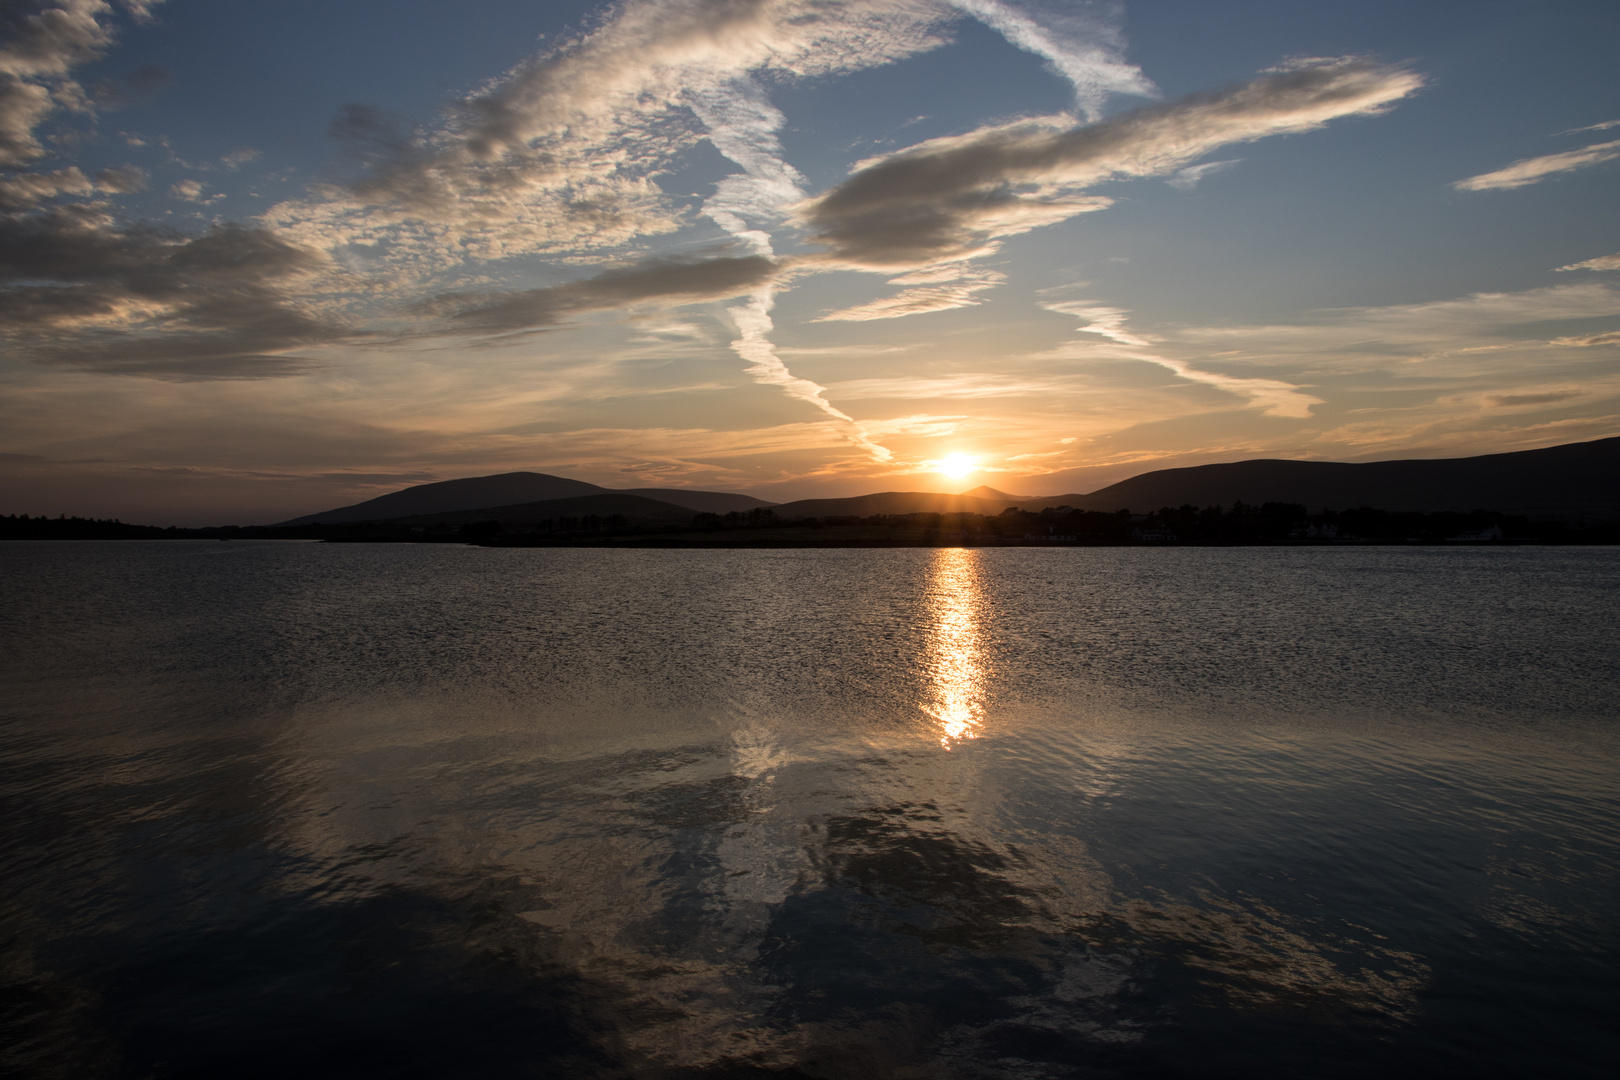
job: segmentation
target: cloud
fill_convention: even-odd
[[[730,110],[736,122],[743,106],[763,101],[745,88],[753,73],[798,78],[880,65],[937,45],[946,10],[926,0],[727,0],[629,0],[601,26],[519,66],[485,90],[455,103],[450,122],[371,145],[370,171],[322,200],[281,204],[267,217],[302,242],[330,249],[359,244],[377,261],[418,273],[454,267],[465,260],[564,250],[577,255],[676,230],[682,215],[654,180],[671,159],[703,137],[713,137],[723,153],[750,157],[743,123],[723,123],[700,132],[695,113]],[[726,184],[727,201],[748,206],[769,202],[770,188],[795,179],[789,171],[754,170]]]
[[[1310,416],[1312,405],[1324,404],[1322,400],[1305,393],[1296,385],[1276,379],[1235,377],[1196,368],[1185,362],[1165,357],[1142,355],[1141,359],[1165,367],[1185,379],[1206,384],[1226,392],[1248,399],[1251,404],[1260,407],[1262,414],[1279,417],[1302,418]]]
[[[999,272],[971,269],[959,263],[909,273],[890,279],[890,284],[914,285],[898,294],[822,315],[817,321],[873,321],[948,310],[981,304],[977,294],[1002,284],[1007,277]]]
[[[762,255],[700,259],[654,259],[628,268],[611,270],[583,280],[551,287],[494,295],[445,294],[437,298],[428,309],[445,314],[457,328],[502,333],[555,326],[574,314],[646,303],[684,304],[724,299],[754,290],[769,282],[780,270],[779,263]]]
[[[17,167],[43,155],[43,149],[34,134],[34,129],[56,106],[49,88],[0,73],[0,167]]]
[[[1514,407],[1550,404],[1581,396],[1578,391],[1557,391],[1553,392],[1522,394],[1490,395],[1487,400],[1495,407]]]
[[[1586,347],[1616,345],[1620,345],[1620,330],[1602,333],[1559,337],[1551,340],[1550,344],[1565,347]]]
[[[1130,312],[1120,308],[1093,305],[1086,301],[1045,302],[1039,306],[1047,310],[1076,317],[1082,321],[1081,332],[1096,334],[1124,345],[1139,347],[1151,347],[1152,342],[1127,330],[1124,324]]]
[[[1576,128],[1557,133],[1563,135],[1566,135],[1595,131],[1608,130],[1620,126],[1620,119],[1619,119]]]
[[[1521,160],[1499,170],[1454,182],[1452,186],[1460,190],[1476,191],[1513,189],[1533,184],[1551,176],[1602,163],[1620,157],[1620,140],[1589,145],[1581,149]]]
[[[13,349],[39,363],[85,370],[180,379],[255,378],[296,373],[313,363],[295,351],[355,338],[358,333],[300,294],[309,280],[327,268],[324,254],[296,247],[262,229],[219,225],[196,237],[144,226],[120,227],[96,204],[58,205],[43,213],[0,219],[0,325]]]
[[[802,198],[804,177],[784,160],[777,132],[785,121],[785,116],[768,101],[761,86],[749,78],[736,78],[690,90],[687,103],[704,127],[710,142],[726,157],[744,168],[744,173],[725,176],[717,183],[715,193],[704,202],[703,213],[731,234],[752,244],[760,254],[771,255],[768,233],[750,228],[750,223],[773,223],[785,218],[788,208]]]
[[[204,191],[204,184],[194,179],[188,179],[176,183],[170,187],[170,195],[176,198],[187,201],[201,201]]]
[[[0,177],[0,209],[20,209],[63,194],[87,195],[93,193],[95,186],[76,166],[47,173],[27,172]]]
[[[728,158],[742,166],[745,172],[721,178],[714,194],[704,202],[703,213],[761,257],[774,255],[771,234],[752,224],[775,224],[786,216],[787,209],[801,197],[803,178],[783,157],[777,132],[785,120],[754,80],[740,77],[692,89],[687,104],[706,129],[711,143]],[[727,309],[739,336],[729,343],[732,350],[749,365],[745,370],[756,382],[773,385],[844,424],[847,438],[878,461],[889,460],[890,452],[872,441],[858,422],[825,399],[826,387],[793,374],[772,341],[774,294],[769,282],[762,281],[743,305]]]
[[[1296,385],[1277,379],[1232,376],[1198,368],[1183,360],[1137,350],[1153,347],[1154,342],[1128,330],[1125,325],[1129,312],[1122,308],[1094,305],[1084,301],[1042,303],[1042,307],[1053,312],[1071,315],[1082,320],[1081,331],[1095,334],[1128,348],[1119,356],[1162,366],[1186,380],[1202,383],[1246,399],[1267,415],[1296,418],[1308,417],[1312,406],[1323,403],[1321,399],[1306,394]]]
[[[812,381],[795,376],[777,354],[769,338],[773,326],[770,316],[774,296],[768,289],[754,292],[746,305],[727,309],[741,336],[730,345],[742,358],[751,362],[746,372],[758,382],[778,386],[792,396],[817,408],[840,423],[845,438],[865,451],[874,460],[882,462],[893,459],[892,452],[872,439],[863,425],[825,399],[826,388]]]
[[[1048,68],[1074,86],[1076,104],[1087,119],[1096,119],[1110,93],[1155,97],[1159,91],[1137,66],[1123,62],[1124,45],[1117,5],[1067,6],[1060,11],[1031,4],[1016,5],[998,0],[947,0],[951,5],[1001,33],[1012,45],[1046,59]]]
[[[1487,293],[1418,304],[1330,309],[1307,314],[1289,324],[1193,327],[1176,331],[1174,343],[1202,352],[1236,356],[1244,363],[1306,366],[1318,373],[1333,371],[1365,372],[1371,364],[1410,373],[1478,374],[1490,369],[1507,373],[1550,362],[1562,363],[1561,352],[1546,347],[1556,329],[1578,330],[1582,321],[1620,317],[1620,288],[1596,280],[1512,293]],[[1586,338],[1575,335],[1568,340],[1585,344]]]
[[[1620,270],[1620,253],[1612,255],[1603,256],[1556,268],[1557,271],[1571,271],[1580,270],[1601,271]]]
[[[1228,170],[1240,163],[1242,159],[1232,159],[1191,166],[1178,170],[1167,182],[1170,186],[1186,191],[1192,191],[1204,177]]]
[[[1018,122],[931,141],[866,164],[835,189],[801,206],[800,217],[818,242],[829,247],[829,262],[865,269],[912,267],[972,257],[994,249],[995,240],[1109,205],[1109,200],[1079,192],[1113,178],[1172,174],[1199,156],[1226,145],[1315,128],[1338,116],[1375,114],[1418,89],[1423,79],[1406,69],[1352,58],[1304,62],[1229,89],[1143,109],[1081,128],[1062,117]]]
[[[49,0],[43,3],[26,0],[7,0],[0,6],[0,58],[0,73],[17,77],[48,77],[65,75],[74,67],[99,57],[114,39],[111,30],[102,20],[112,13],[110,5],[100,0]]]
[[[45,154],[35,130],[50,114],[60,109],[89,111],[93,97],[68,75],[72,69],[102,56],[115,38],[110,22],[114,9],[103,0],[0,0],[0,168],[23,166]],[[146,15],[153,3],[128,4],[133,14]]]
[[[1049,397],[1065,388],[1061,379],[1051,377],[1009,376],[1001,372],[991,373],[964,373],[949,375],[901,375],[841,381],[833,387],[842,396],[859,400],[888,398],[918,400],[962,399],[980,401],[995,398],[1027,398],[1041,396]]]

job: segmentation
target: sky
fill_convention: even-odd
[[[437,480],[529,469],[615,486],[745,491],[775,501],[891,490],[1085,492],[1151,469],[1262,457],[1355,461],[1523,450],[1620,434],[1620,4],[1486,0],[1303,5],[1294,0],[627,0],[621,3],[395,0],[0,0],[0,513],[95,516],[166,525],[269,523]]]

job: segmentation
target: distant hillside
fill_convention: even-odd
[[[536,502],[608,494],[636,496],[692,510],[724,513],[774,505],[751,496],[728,493],[650,488],[622,491],[568,478],[530,472],[516,472],[446,481],[414,486],[354,505],[296,518],[279,524],[287,526],[321,523],[327,524],[387,520],[491,508],[506,508]]]
[[[620,515],[634,522],[689,523],[693,515],[691,508],[628,493],[604,490],[600,493],[570,498],[545,500],[509,506],[480,508],[389,519],[390,524],[409,526],[443,524],[457,525],[489,520],[497,521],[507,528],[528,527],[548,519],[554,520],[566,517],[580,518],[590,515],[605,517]]]
[[[847,498],[808,499],[773,507],[776,517],[787,521],[810,517],[847,516],[865,517],[882,514],[937,513],[966,512],[995,515],[1008,508],[1014,502],[943,493],[919,492],[885,492]]]
[[[625,489],[614,493],[639,496],[678,506],[693,511],[720,513],[739,512],[765,507],[773,507],[777,504],[743,494],[675,489],[646,488],[642,489]]]
[[[557,476],[520,472],[418,485],[358,504],[280,523],[287,526],[418,519],[451,522],[494,520],[517,524],[551,517],[618,514],[644,521],[673,521],[696,512],[726,513],[771,506],[779,519],[965,512],[993,515],[1015,505],[1027,511],[1062,505],[1088,510],[1150,512],[1166,506],[1280,502],[1304,504],[1311,510],[1370,507],[1399,512],[1469,511],[1483,509],[1565,520],[1620,520],[1620,437],[1535,450],[1464,458],[1352,463],[1259,460],[1152,471],[1088,494],[1022,497],[982,487],[961,495],[927,492],[884,492],[848,498],[809,499],[778,505],[743,494],[654,488],[617,490]],[[571,509],[553,504],[575,502]]]
[[[1532,516],[1573,520],[1620,520],[1620,437],[1534,450],[1463,458],[1346,463],[1259,460],[1162,470],[1142,474],[1094,492],[1019,500],[1021,508],[1036,509],[1065,504],[1086,510],[1147,512],[1168,506],[1279,502],[1304,504],[1311,510],[1371,507],[1392,511],[1469,511],[1482,508]]]

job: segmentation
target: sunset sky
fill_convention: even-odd
[[[1153,468],[1260,457],[1366,460],[1519,450],[1620,434],[1620,3],[1174,0],[631,0],[625,3],[405,0],[0,0],[0,513],[73,514],[158,524],[264,523],[361,500],[414,483],[515,470],[551,472],[613,487],[690,486],[785,499],[886,490],[1086,491]]]

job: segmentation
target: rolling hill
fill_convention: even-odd
[[[1065,504],[1082,509],[1110,512],[1124,508],[1143,513],[1167,506],[1281,502],[1305,504],[1310,511],[1367,507],[1396,511],[1490,510],[1572,520],[1620,520],[1620,437],[1533,450],[1452,459],[1415,459],[1362,463],[1315,462],[1268,459],[1151,471],[1090,493],[1019,499],[1020,507],[1035,510]]]
[[[601,493],[567,498],[537,501],[509,506],[479,508],[410,516],[388,520],[388,524],[405,526],[449,524],[456,525],[492,520],[509,529],[531,527],[544,520],[568,517],[581,518],[590,515],[605,517],[620,515],[637,523],[684,524],[691,521],[693,509],[639,495],[608,490]]]
[[[349,506],[300,517],[278,524],[288,526],[322,523],[333,524],[389,520],[494,508],[508,508],[544,501],[606,495],[632,496],[694,511],[724,513],[774,505],[751,496],[730,493],[652,488],[621,490],[552,475],[529,472],[516,472],[418,485]],[[586,511],[580,513],[614,513],[622,511]]]
[[[1013,505],[1030,511],[1063,504],[1086,510],[1147,512],[1166,506],[1280,502],[1304,504],[1311,511],[1369,506],[1390,511],[1491,510],[1570,520],[1620,520],[1620,437],[1533,450],[1463,458],[1347,463],[1266,459],[1151,471],[1087,494],[1026,497],[981,487],[965,493],[883,492],[844,498],[806,499],[779,505],[743,494],[654,488],[622,490],[546,474],[519,472],[419,485],[350,506],[295,519],[282,525],[376,521],[415,523],[491,520],[517,526],[555,517],[618,514],[641,522],[687,521],[694,512],[726,513],[770,506],[780,519],[966,512],[995,515]]]

